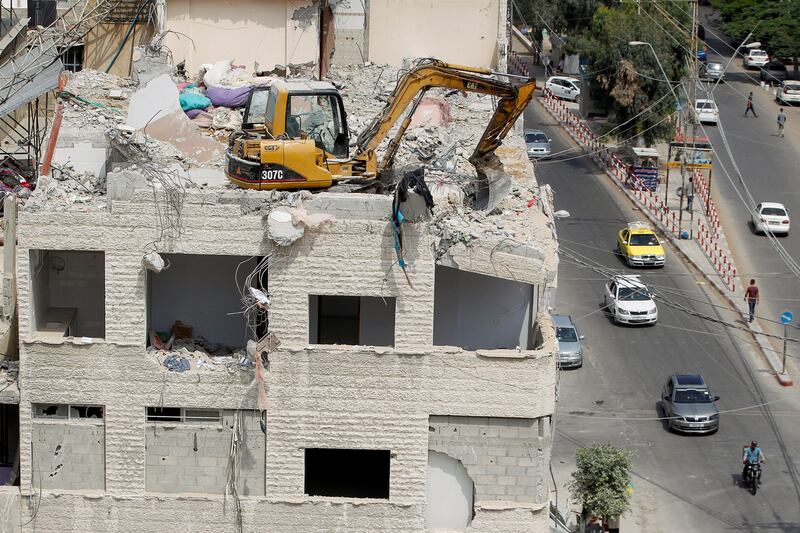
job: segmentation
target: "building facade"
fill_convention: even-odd
[[[545,531],[547,527],[548,471],[555,392],[557,344],[544,300],[556,272],[553,234],[538,245],[506,247],[487,238],[477,245],[442,237],[429,217],[404,225],[405,274],[396,264],[394,237],[389,220],[393,198],[381,195],[320,193],[297,204],[298,196],[234,190],[156,191],[151,187],[126,186],[103,199],[88,199],[65,209],[49,209],[46,198],[24,206],[19,215],[16,277],[19,300],[19,487],[3,487],[4,531],[83,531],[420,531],[446,527],[474,531]],[[334,218],[314,229],[310,224],[292,244],[279,246],[271,223],[285,208]],[[546,201],[525,214],[549,235]],[[182,348],[160,349],[168,334],[193,329]],[[158,273],[142,258],[156,250],[168,266]],[[221,346],[244,347],[250,348],[217,358]]]

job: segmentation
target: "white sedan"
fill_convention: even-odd
[[[752,221],[754,230],[758,233],[762,233],[781,234],[788,235],[790,228],[790,221],[788,213],[784,205],[780,203],[770,202],[764,202],[757,205],[752,215]]]
[[[580,80],[571,77],[559,76],[552,76],[545,82],[545,89],[551,92],[554,96],[565,99],[577,102],[580,95]]]
[[[605,285],[604,306],[617,324],[654,324],[658,319],[658,309],[647,288],[641,281],[640,276],[636,275],[615,275]]]
[[[717,124],[719,120],[719,111],[714,101],[709,99],[698,99],[695,103],[695,111],[697,119],[700,123],[710,123]]]
[[[787,80],[779,87],[776,93],[776,100],[786,104],[792,104],[800,102],[800,82],[796,81]]]

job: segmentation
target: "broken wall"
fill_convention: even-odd
[[[333,8],[334,51],[331,62],[336,65],[355,65],[362,64],[369,59],[368,21],[365,3],[357,0],[337,2]]]
[[[446,454],[460,461],[466,468],[475,485],[475,504],[488,500],[496,500],[543,504],[547,502],[548,496],[547,470],[550,458],[550,416],[535,419],[496,417],[431,416],[429,420],[429,449]]]
[[[458,346],[468,349],[494,349],[499,348],[512,349],[518,347],[529,349],[533,347],[533,320],[537,311],[536,286],[441,266],[437,266],[434,300],[434,345]]]
[[[166,30],[173,32],[167,34],[164,43],[172,52],[175,64],[185,59],[187,72],[196,73],[202,64],[232,59],[236,65],[242,65],[252,72],[255,64],[259,65],[258,70],[272,70],[276,64],[285,65],[319,61],[319,3],[312,0],[246,0],[234,2],[220,2],[216,0],[169,0],[166,4]]]
[[[393,66],[400,66],[405,57],[433,57],[448,62],[479,67],[492,68],[497,66],[498,31],[500,16],[500,0],[406,0],[402,1],[388,0],[370,0],[369,5],[369,60],[376,63],[387,63]]]
[[[145,485],[147,492],[223,494],[225,490],[231,447],[231,432],[236,411],[224,411],[220,422],[148,422],[145,441],[146,457]],[[240,495],[264,496],[265,458],[266,437],[260,428],[258,411],[241,411],[241,426],[242,444],[239,458],[240,470],[237,476],[237,486]]]
[[[36,487],[46,490],[58,489],[103,491],[105,487],[105,428],[102,420],[45,420],[35,419],[31,425],[31,451],[30,455],[32,484]]]

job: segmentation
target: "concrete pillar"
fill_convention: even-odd
[[[508,0],[498,0],[498,6],[499,12],[497,33],[498,43],[498,49],[496,61],[496,70],[500,72],[508,72],[509,31],[511,22],[510,15],[510,5]]]
[[[3,316],[9,322],[15,313],[16,303],[16,286],[15,282],[16,266],[16,237],[17,233],[16,229],[17,219],[17,197],[13,194],[7,194],[4,200],[4,219],[5,223],[4,232],[4,246],[3,261],[4,265],[3,276]]]

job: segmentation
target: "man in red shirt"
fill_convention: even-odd
[[[746,288],[745,293],[744,300],[747,301],[749,310],[749,322],[753,322],[754,316],[755,308],[759,300],[759,290],[756,284],[754,279],[751,279],[748,287]]]

